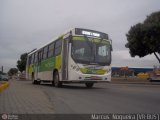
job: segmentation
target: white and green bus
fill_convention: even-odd
[[[111,54],[112,48],[111,41],[106,33],[99,32],[94,30],[76,28],[71,30],[65,34],[61,36],[56,39],[53,39],[52,41],[40,48],[35,50],[28,54],[27,60],[26,71],[26,78],[32,80],[33,84],[39,84],[42,82],[51,82],[54,86],[58,87],[62,86],[63,83],[84,83],[87,87],[91,87],[95,84],[93,83],[104,82],[110,82],[111,80]]]

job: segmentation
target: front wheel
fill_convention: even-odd
[[[54,73],[54,83],[55,87],[61,87],[62,86],[62,82],[59,81],[59,75],[57,71]]]
[[[92,88],[94,84],[95,83],[85,83],[86,87],[88,88]]]

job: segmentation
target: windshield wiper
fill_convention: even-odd
[[[90,57],[91,59],[93,55],[93,61],[90,62],[93,62],[89,64],[92,64],[95,60],[95,54],[93,50],[93,40],[92,38],[91,43],[87,36],[84,35],[85,40],[86,42],[89,46],[91,50],[91,57]]]
[[[92,49],[92,46],[89,41],[88,37],[84,35],[85,41],[88,41],[86,43],[88,44],[91,49]]]
[[[87,36],[84,35],[85,40],[87,44],[88,44],[91,49],[91,54],[93,57],[93,61],[89,64],[93,65],[94,64],[95,65],[99,63],[96,63],[95,59],[96,61],[95,57],[96,57],[96,46],[93,41],[93,38],[91,38],[91,43],[93,44],[90,44],[90,41]],[[95,48],[93,48],[94,46]]]

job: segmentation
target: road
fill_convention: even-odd
[[[0,93],[0,113],[23,113],[21,114],[30,113],[71,113],[75,114],[84,113],[159,113],[160,109],[160,85],[126,84],[102,84],[97,84],[91,89],[86,88],[84,84],[73,84],[65,85],[61,88],[56,88],[49,84],[36,85],[32,85],[30,81],[26,81],[10,80],[10,85],[7,89]]]

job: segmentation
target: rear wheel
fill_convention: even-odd
[[[55,86],[54,81],[53,79],[52,84],[52,86]]]
[[[36,82],[38,83],[36,84],[41,84],[41,80],[40,80]]]
[[[86,87],[88,88],[92,88],[94,84],[95,83],[85,83]]]
[[[55,86],[54,81],[54,71],[53,73],[52,80],[51,84],[53,85],[51,86]]]
[[[37,84],[37,81],[33,80],[32,79],[32,84]]]
[[[55,87],[61,87],[62,86],[62,82],[59,81],[59,75],[57,71],[54,73],[54,83]]]
[[[35,80],[34,75],[34,73],[32,73],[32,84],[40,84],[41,83],[40,79],[39,81]]]
[[[37,82],[34,77],[34,73],[32,73],[32,84],[37,84]]]
[[[42,81],[33,80],[32,83],[35,84],[40,84],[41,82]]]

